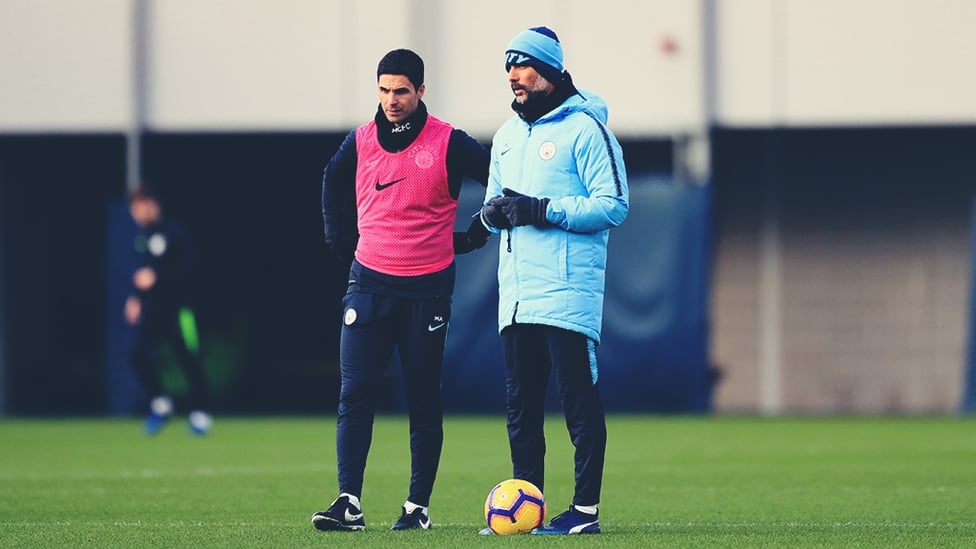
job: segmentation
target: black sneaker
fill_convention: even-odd
[[[392,526],[390,530],[430,529],[431,523],[429,516],[422,508],[416,508],[411,513],[407,513],[405,507],[402,507],[402,514]]]
[[[343,495],[336,499],[326,511],[316,512],[311,518],[311,522],[316,529],[323,531],[355,531],[364,530],[365,523],[362,511],[351,503],[348,496]]]

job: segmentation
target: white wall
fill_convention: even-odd
[[[581,86],[607,99],[617,132],[656,135],[702,123],[700,68],[695,61],[701,56],[699,4],[682,0],[659,0],[645,4],[640,10],[654,17],[627,17],[628,9],[594,10],[581,0],[512,1],[436,0],[391,4],[379,10],[354,2],[303,0],[278,5],[262,0],[211,0],[200,7],[188,0],[155,1],[151,19],[155,33],[150,48],[153,97],[148,120],[155,129],[204,129],[212,126],[235,129],[317,129],[355,126],[368,118],[375,106],[375,65],[384,52],[401,46],[417,50],[427,63],[427,102],[434,113],[480,136],[490,136],[504,118],[510,116],[511,95],[503,68],[503,51],[512,36],[529,27],[545,24],[555,29],[563,43],[567,65]],[[682,46],[674,56],[662,52],[657,42],[667,33],[676,35]]]
[[[976,48],[976,2],[964,0],[717,0],[716,73],[716,123],[727,126],[846,126],[976,124],[976,72],[972,69]]]
[[[401,46],[417,50],[427,61],[427,101],[434,113],[486,139],[510,113],[511,94],[503,70],[503,51],[511,37],[530,26],[547,25],[557,31],[565,47],[566,63],[581,87],[603,96],[609,104],[612,126],[621,134],[660,135],[701,124],[700,4],[681,0],[654,0],[639,6],[616,0],[599,11],[581,0],[526,2],[515,1],[427,0],[376,5],[338,0],[292,0],[283,3],[264,0],[146,0],[149,29],[146,54],[146,111],[142,115],[150,129],[164,131],[242,131],[343,130],[363,122],[375,109],[375,65],[384,52]],[[122,0],[75,2],[7,0],[0,7],[4,46],[0,54],[0,65],[18,86],[0,89],[4,110],[0,120],[0,131],[124,129],[133,118],[132,49],[133,3]],[[674,55],[666,54],[658,45],[666,34],[680,44]],[[70,27],[76,36],[64,39],[64,27]],[[111,52],[90,59],[88,52]]]
[[[132,3],[128,0],[93,0],[89,2],[56,0],[3,0],[0,4],[0,132],[119,131],[129,125],[132,108]]]
[[[384,4],[334,0],[6,0],[0,3],[0,132],[123,131],[135,120],[144,119],[151,130],[166,131],[342,131],[363,122],[375,107],[375,64],[384,52],[397,47],[415,48],[428,62],[427,101],[434,113],[480,137],[488,137],[511,112],[502,63],[504,47],[516,32],[542,23],[553,28],[562,38],[567,65],[579,86],[603,96],[609,105],[611,126],[620,136],[637,137],[693,132],[708,122],[726,126],[937,124],[976,124],[976,77],[971,69],[976,37],[968,28],[976,18],[976,3],[969,0],[649,0],[604,0],[597,5],[581,0],[491,0],[414,0]],[[147,15],[145,112],[136,113],[134,9],[142,1]],[[712,73],[706,71],[707,37],[714,43]],[[707,17],[715,16],[715,36],[705,37]],[[705,98],[714,98],[710,113]]]
[[[266,0],[157,0],[152,2],[151,18],[153,29],[150,51],[151,96],[147,118],[149,126],[158,130],[203,130],[215,128],[235,130],[316,130],[348,127],[360,122],[375,106],[375,65],[390,44],[409,43],[408,25],[390,25],[378,30],[376,14],[368,13],[361,3],[338,0],[293,0],[273,3]],[[394,3],[372,10],[393,21],[407,21],[408,3]]]

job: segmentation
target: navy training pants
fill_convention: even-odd
[[[372,438],[373,424],[384,373],[395,351],[399,356],[409,417],[411,473],[408,500],[419,505],[429,505],[443,444],[443,417],[441,397],[441,380],[443,356],[451,310],[450,293],[441,292],[431,297],[372,294],[367,284],[353,284],[343,299],[344,313],[340,344],[341,384],[336,436],[339,490],[361,497],[366,462]]]

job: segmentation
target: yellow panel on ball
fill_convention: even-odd
[[[527,533],[544,523],[546,512],[546,504],[542,492],[533,484],[527,481],[519,479],[510,479],[497,484],[490,492],[485,503],[485,516],[488,527],[495,533],[500,535],[521,534]]]

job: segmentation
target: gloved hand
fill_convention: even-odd
[[[345,210],[334,213],[327,213],[323,206],[324,235],[326,244],[341,262],[349,263],[353,260],[359,237],[358,230],[355,220],[355,205],[353,204],[351,213],[345,213]]]
[[[453,238],[454,252],[456,255],[468,253],[474,250],[482,248],[486,245],[490,232],[481,222],[480,216],[475,216],[466,232],[453,232]]]
[[[550,200],[546,198],[537,198],[524,195],[508,188],[503,188],[503,197],[499,202],[499,207],[512,226],[520,226],[533,225],[537,227],[544,227],[550,224],[545,215]]]
[[[354,257],[355,252],[358,242],[358,235],[351,236],[347,235],[326,234],[326,244],[339,259],[344,262],[351,262]]]
[[[481,214],[487,224],[502,230],[511,228],[512,224],[502,211],[500,207],[500,202],[505,199],[501,196],[494,196],[485,203],[481,210]]]

